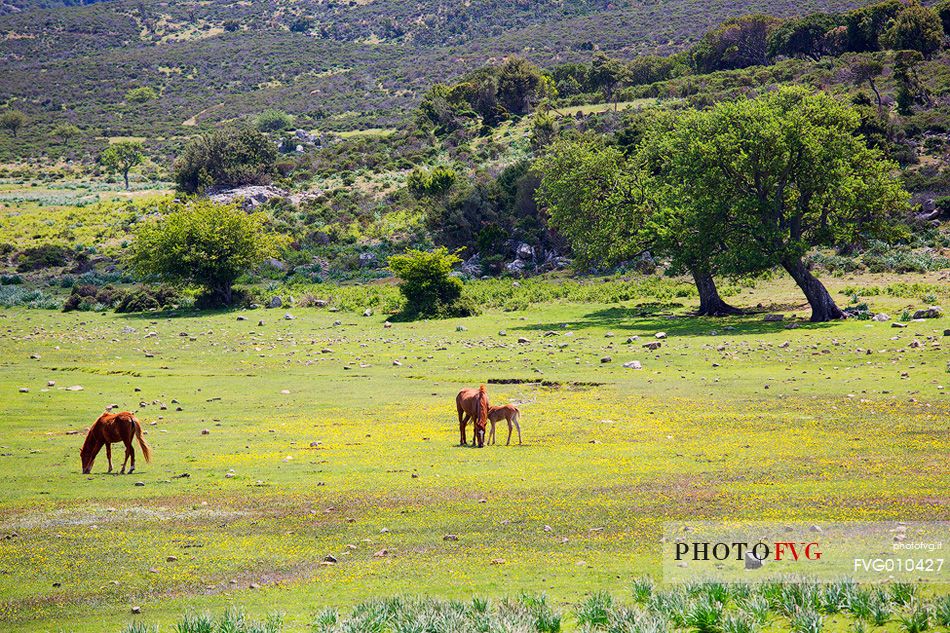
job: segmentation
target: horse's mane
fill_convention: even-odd
[[[95,445],[95,432],[99,423],[103,416],[100,416],[90,427],[85,438],[81,451],[83,455],[84,454]]]
[[[478,421],[484,427],[487,423],[489,408],[488,396],[487,394],[486,387],[483,383],[479,389],[478,412]]]

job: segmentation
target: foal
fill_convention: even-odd
[[[488,412],[488,419],[491,425],[489,436],[489,444],[495,444],[495,424],[502,419],[506,420],[508,427],[508,439],[505,446],[510,445],[512,430],[512,425],[517,428],[519,445],[521,445],[521,435],[519,421],[520,411],[515,405],[507,404],[509,405],[491,406]]]
[[[151,462],[151,449],[142,436],[142,429],[138,421],[132,413],[124,412],[113,414],[105,412],[93,423],[88,432],[81,450],[82,470],[83,474],[90,473],[97,455],[104,444],[109,465],[108,473],[113,471],[111,448],[111,444],[117,442],[123,442],[125,446],[125,457],[120,474],[124,474],[126,465],[131,457],[130,475],[135,469],[135,454],[132,444],[133,438],[137,439],[146,462]]]

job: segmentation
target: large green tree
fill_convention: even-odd
[[[704,219],[699,224],[744,247],[726,250],[742,257],[734,262],[720,258],[721,265],[738,268],[749,267],[751,258],[784,268],[798,284],[812,308],[812,321],[826,321],[844,316],[822,283],[810,272],[803,259],[809,248],[855,243],[861,236],[881,230],[890,212],[904,208],[909,198],[894,174],[898,166],[884,159],[879,150],[869,148],[857,131],[860,121],[856,112],[827,95],[788,88],[751,100],[721,103],[710,110],[685,119],[670,132],[663,177],[678,200]]]
[[[547,208],[551,225],[570,242],[576,263],[584,267],[615,264],[632,258],[647,250],[671,259],[672,269],[690,273],[696,284],[700,299],[699,315],[718,316],[740,312],[720,298],[713,276],[719,244],[711,237],[715,234],[694,223],[701,219],[690,207],[677,204],[660,181],[649,170],[646,152],[629,158],[620,149],[606,145],[598,139],[558,140],[534,166],[542,178],[537,193],[539,202]]]
[[[219,205],[204,199],[188,204],[174,204],[161,218],[142,227],[131,246],[128,260],[133,270],[143,277],[156,277],[171,284],[202,286],[211,305],[230,305],[233,301],[233,285],[239,276],[259,265],[273,252],[274,238],[265,232],[263,215],[249,214],[233,205]]]

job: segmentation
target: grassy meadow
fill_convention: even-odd
[[[579,627],[573,606],[604,590],[626,601],[635,577],[660,575],[659,542],[665,521],[715,518],[820,521],[946,519],[950,407],[946,316],[894,328],[890,322],[856,321],[812,325],[795,287],[782,278],[743,288],[731,303],[786,314],[783,322],[765,322],[761,314],[723,319],[689,318],[690,298],[657,310],[636,299],[609,305],[559,301],[459,320],[386,324],[386,315],[311,308],[131,315],[0,309],[0,479],[0,620],[8,631],[121,631],[130,621],[170,627],[186,613],[240,606],[255,617],[282,612],[285,631],[306,631],[326,606],[342,610],[379,596],[424,595],[463,600],[545,593],[550,604],[565,613],[564,631]],[[89,477],[80,474],[79,451],[85,429],[109,404],[137,412],[156,456],[130,476],[107,475],[104,452]],[[498,427],[499,446],[460,448],[454,398],[458,388],[488,383],[492,403],[517,402],[522,410],[523,445],[505,446],[506,428]],[[924,306],[912,282],[947,305],[947,274],[832,277],[828,286],[843,305],[858,288],[874,311],[893,315]],[[824,630],[852,630],[845,616],[832,616]],[[775,619],[765,630],[787,630],[788,619]],[[878,630],[900,630],[896,617]],[[640,360],[640,371],[622,364]]]

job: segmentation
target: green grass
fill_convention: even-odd
[[[691,519],[905,520],[946,518],[948,434],[946,317],[893,330],[889,323],[858,321],[817,325],[762,322],[761,315],[713,320],[645,313],[634,300],[612,304],[550,303],[511,313],[491,310],[474,319],[384,325],[385,316],[302,308],[213,314],[132,316],[0,309],[0,479],[0,612],[5,631],[118,631],[132,618],[130,606],[142,607],[142,621],[167,628],[185,613],[242,605],[257,619],[282,611],[287,631],[304,631],[325,606],[343,609],[376,597],[409,594],[464,600],[545,593],[573,627],[575,606],[599,590],[627,597],[634,577],[660,574],[659,541],[665,521]],[[131,476],[107,475],[102,454],[91,477],[79,474],[80,434],[107,404],[139,412],[156,457]],[[460,387],[487,382],[493,402],[521,402],[524,446],[460,449],[453,397]],[[794,288],[782,280],[745,289],[732,302],[805,313]],[[873,309],[894,312],[914,301],[885,294],[868,298]],[[894,283],[893,275],[833,279],[834,292],[847,285]],[[849,631],[840,616],[824,616],[824,631]],[[669,334],[656,352],[641,347],[660,330]],[[933,283],[934,275],[904,276],[907,282]],[[643,362],[641,371],[621,367],[629,359]],[[641,586],[638,601],[652,599]]]

